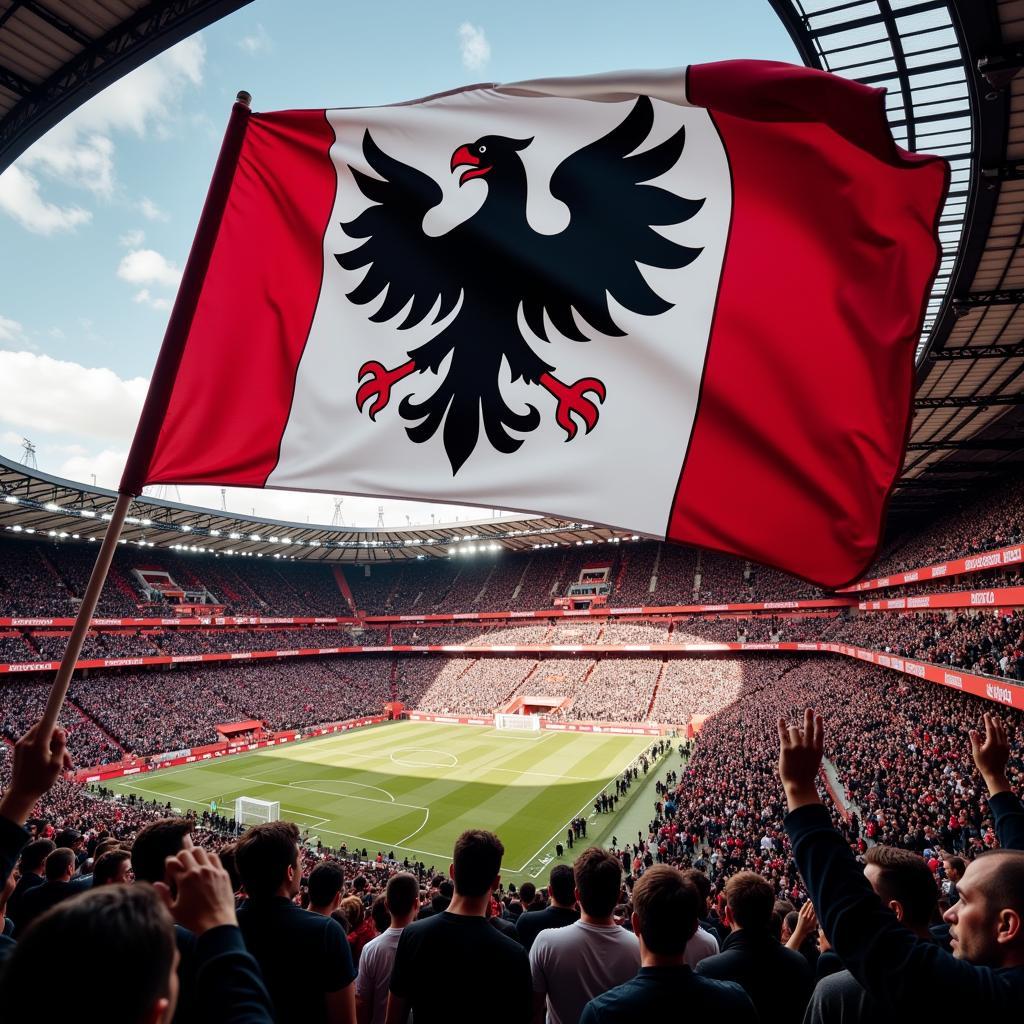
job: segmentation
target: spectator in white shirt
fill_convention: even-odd
[[[596,996],[633,978],[640,967],[640,949],[637,937],[614,922],[613,912],[620,899],[622,876],[621,864],[615,855],[603,848],[591,847],[580,854],[574,865],[576,898],[581,910],[581,920],[562,928],[545,930],[538,935],[530,951],[530,961],[534,992],[534,1024],[548,1024],[577,1024],[586,1004]]]
[[[390,979],[396,951],[403,929],[416,918],[419,907],[419,884],[415,876],[407,872],[400,872],[389,879],[386,889],[385,900],[391,919],[390,927],[365,945],[361,954],[356,982],[356,1007],[358,1024],[385,1024]]]

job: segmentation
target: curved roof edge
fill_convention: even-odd
[[[483,519],[437,525],[396,528],[338,527],[248,516],[143,496],[134,500],[121,538],[130,544],[223,554],[253,555],[318,561],[378,563],[498,550],[524,551],[536,548],[638,540],[642,537],[627,531],[540,515]],[[0,527],[4,532],[83,541],[97,540],[103,535],[117,496],[116,492],[59,478],[0,457]]]
[[[0,51],[31,52],[31,66],[13,67],[11,58],[0,58],[0,173],[53,126],[94,95],[171,46],[251,2],[247,0],[152,0],[142,3],[127,1],[135,9],[127,18],[112,22],[106,5],[89,2],[77,3],[71,11],[65,13],[31,0],[12,0],[0,14]],[[17,41],[17,47],[4,45]]]

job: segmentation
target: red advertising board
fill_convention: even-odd
[[[842,589],[839,593],[852,593],[893,587],[913,583],[1000,568],[1004,566],[1019,564],[1024,560],[1024,546],[1016,545],[949,560],[930,566],[860,582],[850,587]]]

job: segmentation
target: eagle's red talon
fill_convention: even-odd
[[[570,385],[563,383],[546,372],[539,377],[539,383],[557,399],[556,421],[567,433],[567,441],[572,440],[579,429],[571,414],[577,414],[582,420],[588,434],[596,425],[599,418],[599,405],[584,396],[588,393],[592,393],[597,397],[598,403],[603,403],[606,397],[606,390],[602,381],[595,378],[583,378]]]
[[[362,412],[364,404],[372,397],[376,398],[368,411],[370,419],[374,420],[376,415],[388,405],[392,386],[414,371],[416,365],[412,359],[390,371],[384,365],[372,359],[361,366],[358,373],[358,380],[370,374],[370,378],[357,389],[356,400],[358,410]]]

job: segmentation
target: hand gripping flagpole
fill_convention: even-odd
[[[134,497],[141,493],[195,313],[233,180],[248,123],[251,100],[250,93],[240,91],[234,103],[195,236],[184,271],[119,488],[116,502],[40,723],[42,735],[49,735],[55,727],[114,555],[126,517]]]

